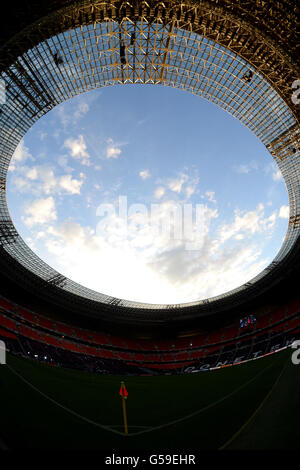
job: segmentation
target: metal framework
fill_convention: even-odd
[[[65,283],[66,285],[67,280],[64,275],[58,274],[47,280],[48,283],[54,286],[59,287],[64,287]]]
[[[284,33],[292,23],[293,13],[292,2],[285,2],[285,24],[274,26],[280,15],[280,7],[276,6],[271,11],[271,24],[259,25],[255,22],[255,14],[267,2],[257,1],[241,2],[233,8],[235,2],[221,1],[124,1],[86,1],[59,10],[31,25],[7,43],[4,55],[0,49],[0,78],[6,83],[6,102],[1,107],[0,124],[0,242],[8,255],[47,282],[69,293],[120,309],[124,307],[133,310],[135,315],[142,315],[145,310],[155,310],[158,316],[171,309],[183,313],[186,307],[203,306],[211,308],[218,301],[253,293],[258,283],[282,264],[299,239],[300,227],[300,210],[299,111],[297,105],[291,101],[292,84],[300,75],[294,57],[293,30],[288,33],[292,47],[291,54],[286,53]],[[5,185],[9,162],[19,141],[35,122],[58,104],[79,94],[96,88],[122,84],[152,84],[182,89],[204,98],[226,110],[254,132],[270,152],[282,173],[289,194],[290,216],[288,230],[281,249],[272,263],[256,277],[241,287],[222,295],[208,300],[178,305],[153,305],[112,298],[81,286],[59,274],[35,255],[18,235],[10,236],[11,222],[6,202]],[[241,12],[246,3],[250,4],[248,17]]]
[[[1,246],[8,245],[16,243],[18,237],[18,233],[15,228],[10,219],[1,219],[0,222],[0,244]]]

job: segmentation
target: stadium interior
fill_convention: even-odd
[[[0,337],[6,348],[6,364],[0,365],[0,391],[7,403],[0,434],[0,449],[52,448],[56,449],[100,449],[106,449],[199,448],[207,450],[224,449],[296,449],[299,438],[296,423],[300,369],[291,362],[292,344],[299,339],[300,327],[300,186],[299,103],[292,101],[292,84],[300,78],[299,58],[297,54],[297,2],[290,0],[274,2],[237,0],[99,1],[48,0],[24,2],[17,0],[8,9],[0,36],[0,78],[6,83],[6,101],[0,108]],[[288,229],[281,249],[271,264],[254,279],[234,290],[207,300],[178,305],[152,305],[118,299],[90,290],[66,278],[38,258],[20,237],[11,220],[6,200],[6,180],[9,163],[18,143],[36,121],[61,102],[98,87],[150,82],[180,88],[205,98],[229,112],[252,130],[270,152],[283,175],[289,198],[290,213]],[[129,392],[128,403],[129,436],[124,434],[118,392],[120,380],[125,380]],[[95,411],[100,401],[113,411]],[[28,411],[21,408],[26,398]],[[195,389],[199,398],[191,398]],[[163,433],[166,426],[169,431],[168,437]],[[147,389],[150,395],[142,402]]]

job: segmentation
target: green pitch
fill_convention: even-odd
[[[177,376],[131,377],[92,374],[48,366],[31,360],[23,359],[7,354],[7,365],[0,365],[1,425],[0,444],[11,449],[35,448],[50,449],[151,450],[194,449],[224,449],[273,448],[298,448],[299,431],[296,434],[297,399],[293,390],[299,390],[300,367],[291,365],[291,349],[282,352],[244,364],[208,372]],[[129,435],[124,435],[121,399],[118,394],[121,380],[125,380],[129,396],[126,403]],[[280,412],[276,420],[276,426],[272,425],[272,418],[279,406]]]

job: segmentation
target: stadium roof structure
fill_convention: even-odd
[[[300,150],[299,101],[295,88],[299,86],[300,66],[297,60],[297,19],[296,2],[286,0],[273,2],[258,0],[234,0],[105,1],[51,1],[16,2],[10,7],[13,16],[1,19],[7,23],[1,32],[0,55],[0,78],[5,86],[5,100],[0,107],[0,266],[2,278],[47,302],[78,314],[124,324],[157,325],[189,321],[216,313],[233,311],[235,307],[243,308],[254,299],[259,303],[266,293],[270,296],[286,282],[296,278],[299,268],[300,198]],[[253,279],[238,288],[219,296],[202,301],[176,305],[154,305],[113,298],[86,288],[66,278],[42,261],[24,242],[13,225],[6,202],[6,177],[11,158],[19,142],[36,121],[60,103],[77,95],[99,87],[136,83],[168,86],[185,90],[213,102],[230,113],[256,134],[272,155],[282,174],[288,191],[290,215],[288,228],[282,247],[272,263]]]

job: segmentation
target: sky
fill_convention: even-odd
[[[281,246],[287,230],[289,212],[287,191],[279,169],[262,143],[241,123],[216,105],[189,93],[164,86],[142,85],[121,85],[90,91],[59,105],[35,123],[18,146],[10,164],[7,183],[7,201],[12,220],[23,239],[38,256],[62,274],[83,285],[107,295],[128,300],[149,303],[174,304],[196,301],[222,294],[250,280],[271,263]]]

